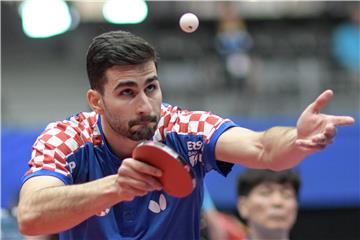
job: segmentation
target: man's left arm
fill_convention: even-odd
[[[336,127],[340,125],[350,125],[354,123],[354,118],[347,116],[338,116],[322,114],[320,110],[332,99],[333,93],[330,89],[321,94],[318,98],[305,109],[298,120],[296,128],[284,127],[274,127],[262,132],[256,132],[245,128],[235,127],[230,129],[222,134],[217,141],[215,153],[218,160],[240,164],[252,168],[266,168],[274,170],[281,170],[293,167],[302,161],[307,156],[315,152],[324,148],[329,144],[331,144],[336,134]]]

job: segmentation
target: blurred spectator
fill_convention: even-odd
[[[245,23],[241,18],[240,14],[236,10],[232,2],[222,2],[219,23],[218,22],[217,33],[215,39],[215,46],[218,53],[219,54],[224,65],[224,69],[226,74],[226,79],[229,87],[236,86],[242,87],[246,82],[250,69],[251,61],[248,52],[252,45],[252,39],[247,31]]]
[[[358,3],[351,7],[349,11],[349,19],[345,22],[336,27],[333,34],[333,53],[338,62],[343,67],[351,73],[353,74],[352,79],[356,81],[356,85],[360,81],[359,77],[360,69],[360,4]]]
[[[214,204],[206,186],[205,185],[204,192],[204,199],[202,207],[202,215],[201,240],[245,240],[245,228],[243,224],[234,216],[230,214],[224,213],[218,210],[217,209]]]
[[[288,170],[279,172],[275,172],[268,170],[254,170],[246,171],[240,175],[238,183],[238,202],[237,207],[241,217],[243,218],[247,225],[248,234],[247,239],[256,240],[285,240],[289,239],[289,233],[296,220],[298,209],[298,199],[301,182],[298,174],[292,170]]]

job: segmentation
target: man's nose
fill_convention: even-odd
[[[271,196],[271,200],[270,200],[272,204],[278,206],[282,206],[284,201],[284,198],[281,193],[277,192],[274,192]]]
[[[151,105],[149,97],[143,92],[139,93],[137,97],[138,97],[137,102],[137,114],[142,115],[150,115],[150,114],[152,110],[152,105]]]

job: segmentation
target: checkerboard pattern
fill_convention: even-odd
[[[25,175],[28,175],[34,172],[42,169],[57,172],[66,176],[70,175],[68,164],[66,160],[68,156],[77,151],[88,142],[92,143],[95,146],[100,146],[102,143],[101,135],[96,123],[99,116],[94,112],[82,112],[77,115],[72,117],[68,120],[49,124],[45,130],[37,139],[33,146],[32,157],[29,163],[30,169]],[[181,134],[203,135],[205,142],[208,142],[213,134],[222,123],[229,121],[228,119],[223,119],[209,112],[181,110],[178,106],[162,105],[161,116],[154,138],[157,141],[163,141],[167,133],[174,132]]]
[[[70,174],[67,164],[66,158],[85,145],[86,142],[90,142],[96,145],[101,145],[102,143],[101,137],[96,124],[98,115],[94,112],[89,113],[83,112],[64,121],[49,124],[45,130],[37,139],[33,146],[32,157],[29,163],[30,169],[25,175],[27,175],[33,172],[43,169],[57,172],[67,176]]]
[[[166,106],[162,105],[161,114],[162,117],[159,122],[157,131],[155,133],[154,139],[157,141],[163,141],[165,138],[167,133],[172,132],[176,132],[179,134],[184,134],[203,135],[205,143],[209,141],[212,135],[218,128],[222,124],[231,120],[227,119],[224,119],[209,112],[199,111],[192,111],[192,112],[168,105]]]

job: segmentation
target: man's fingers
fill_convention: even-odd
[[[320,150],[325,148],[327,144],[325,143],[317,143],[312,140],[303,139],[300,139],[296,140],[295,144],[309,151],[313,151]]]
[[[331,133],[327,134],[325,133],[321,133],[312,137],[310,140],[312,143],[312,144],[316,146],[317,144],[324,145],[332,144],[333,143],[333,139],[335,135],[335,133]]]
[[[144,189],[150,190],[148,189],[161,190],[162,188],[162,186],[160,182],[157,178],[144,174],[140,173],[135,170],[131,168],[124,168],[119,170],[119,175],[126,176],[129,180],[129,184],[130,184],[132,180],[137,180],[135,181],[140,182],[136,185],[142,185],[137,188],[141,189],[146,190]]]
[[[142,173],[156,177],[161,177],[162,175],[162,171],[158,168],[155,167],[148,164],[135,159],[128,158],[128,159],[123,160],[123,165],[128,166],[137,171]]]
[[[125,186],[122,186],[124,193],[125,191],[127,196],[126,198],[130,201],[134,199],[134,197],[139,196],[143,196],[147,194],[148,192],[148,190],[142,190],[132,187],[128,185],[123,185]]]
[[[125,178],[127,179],[123,181],[126,183],[121,186],[125,186],[130,187],[132,188],[142,192],[147,192],[155,190],[160,190],[155,188],[147,182],[145,181],[139,180],[132,178]]]
[[[336,126],[337,125],[342,126],[340,125],[347,126],[345,125],[350,125],[354,124],[355,120],[355,119],[349,116],[334,116],[330,115],[332,116],[328,116],[330,122]]]
[[[324,135],[326,134],[321,133],[319,134],[318,134],[312,137],[311,139],[312,143],[319,144],[325,144],[327,139],[328,138]]]
[[[158,178],[159,174],[157,172],[159,171],[161,174],[161,170],[157,169],[152,166],[134,159],[125,159],[122,164],[118,171],[118,174],[121,175],[129,177],[129,179],[134,179],[138,181],[142,182],[147,185],[145,188],[149,188],[157,190],[161,190],[162,186]]]
[[[311,107],[311,111],[314,113],[319,113],[322,108],[327,105],[327,104],[331,99],[333,96],[333,91],[331,90],[327,90],[318,96],[318,98],[312,103]]]
[[[324,136],[328,139],[331,139],[335,137],[336,133],[336,127],[335,125],[331,123],[332,124],[327,124],[325,128]]]

